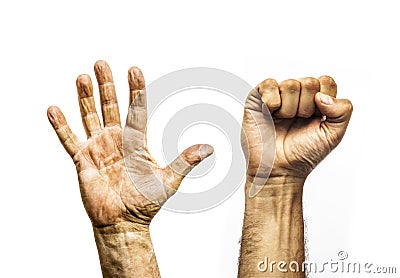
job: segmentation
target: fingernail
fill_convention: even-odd
[[[213,153],[214,151],[213,147],[207,144],[203,145],[200,149],[200,155],[201,159],[203,159],[207,157]]]
[[[113,78],[111,70],[108,64],[108,63],[103,60],[100,60],[96,62],[94,68],[95,74],[98,81],[99,85],[102,85],[109,82],[113,82]]]
[[[143,90],[145,87],[145,81],[143,75],[141,71],[138,67],[131,67],[128,71],[128,79],[129,85],[131,90]]]
[[[327,105],[331,105],[333,104],[333,100],[330,96],[320,93],[319,98],[320,96],[320,100],[323,104]]]
[[[78,89],[78,94],[80,98],[84,98],[93,96],[93,89],[90,77],[88,75],[84,74],[80,75],[79,75],[76,81],[77,91]]]

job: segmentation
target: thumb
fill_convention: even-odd
[[[327,128],[327,132],[330,133],[326,135],[330,137],[334,143],[336,141],[336,145],[338,144],[344,135],[352,114],[353,108],[352,104],[349,100],[345,99],[340,99],[332,98],[331,96],[323,94],[319,92],[315,96],[315,103],[320,111],[326,118],[323,123]]]
[[[184,177],[197,165],[203,160],[212,154],[214,151],[213,147],[207,144],[198,144],[190,147],[183,151],[170,165],[166,167],[166,170],[170,172],[171,181],[170,184],[171,187],[176,190],[179,186]]]

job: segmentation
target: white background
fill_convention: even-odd
[[[112,67],[123,120],[127,110],[127,69],[133,65],[141,66],[148,83],[169,72],[188,67],[205,66],[223,69],[238,75],[254,86],[267,77],[282,79],[329,74],[337,80],[340,96],[351,99],[354,105],[354,115],[343,142],[309,177],[305,191],[305,214],[307,219],[310,260],[325,261],[336,258],[339,251],[348,251],[350,261],[369,262],[385,266],[395,265],[400,272],[398,211],[400,210],[398,172],[398,115],[400,98],[398,9],[395,1],[180,1],[113,1],[2,1],[0,7],[1,155],[0,216],[0,277],[100,277],[101,273],[90,223],[81,203],[74,165],[59,143],[46,118],[46,108],[54,103],[61,107],[75,133],[84,140],[75,88],[75,79],[78,74],[89,73],[95,80],[92,68],[97,59],[106,59]],[[231,199],[214,209],[199,214],[178,214],[161,210],[150,226],[162,277],[236,277],[243,208],[243,193],[241,188]],[[156,138],[160,133],[155,129],[147,136]],[[150,146],[156,156],[160,156],[157,146]],[[324,273],[313,277],[340,277]],[[360,274],[345,277],[365,277]]]

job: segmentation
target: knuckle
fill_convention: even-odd
[[[333,88],[337,88],[335,87],[337,86],[335,80],[331,77],[327,75],[324,75],[319,78],[320,83]]]
[[[266,79],[259,84],[258,87],[260,93],[267,91],[271,91],[276,89],[278,88],[278,84],[276,80],[271,78],[267,78],[269,79]]]
[[[320,89],[320,83],[318,79],[311,77],[305,77],[307,78],[303,78],[299,81],[301,82],[301,87],[306,89],[310,91],[319,91]]]
[[[291,92],[296,92],[300,91],[300,88],[301,86],[299,81],[294,79],[290,79],[283,81],[279,84],[280,90],[280,91]]]

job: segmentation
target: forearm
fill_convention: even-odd
[[[138,225],[130,223],[121,223],[116,225],[98,228],[94,226],[94,233],[102,270],[103,277],[111,278],[120,277],[120,278],[143,277],[160,277],[156,259],[151,240],[148,226]]]
[[[305,277],[305,273],[290,271],[297,266],[293,262],[297,262],[301,269],[302,264],[304,260],[304,231],[302,207],[302,196],[304,180],[300,179],[286,178],[270,178],[267,183],[263,188],[255,197],[251,198],[246,195],[246,204],[241,245],[241,250],[239,266],[239,277],[297,277],[295,278]],[[246,193],[250,189],[251,182],[246,182]]]

